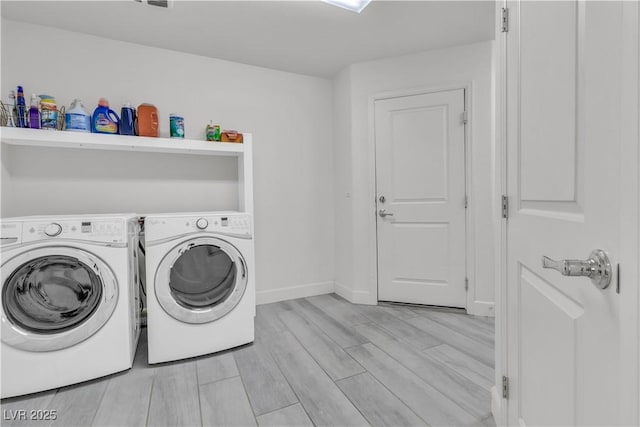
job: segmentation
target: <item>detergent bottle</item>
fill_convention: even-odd
[[[74,99],[69,110],[66,112],[65,117],[66,131],[84,132],[91,132],[91,117],[87,111],[86,112],[80,99]]]
[[[120,120],[117,114],[112,110],[109,107],[108,101],[104,98],[100,98],[98,105],[93,114],[92,119],[92,132],[97,133],[118,134]]]

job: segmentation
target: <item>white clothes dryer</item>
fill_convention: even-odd
[[[0,310],[2,358],[1,365],[2,382],[1,391],[2,398],[42,391],[88,380],[128,369],[132,364],[140,331],[137,255],[138,219],[135,215],[94,215],[89,216],[24,217],[2,219],[0,232],[2,259],[1,284],[2,304]]]
[[[145,217],[148,355],[149,363],[167,362],[217,352],[254,341],[255,294],[254,245],[252,234],[252,219],[250,214],[235,212],[211,212],[207,213],[195,213],[150,215]]]

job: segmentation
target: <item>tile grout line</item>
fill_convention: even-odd
[[[367,370],[366,372],[370,374],[375,380],[377,382],[385,388],[389,393],[395,397],[420,419],[424,421],[426,425],[430,426],[429,421],[420,416],[411,408],[407,402],[406,402],[390,389],[373,373]],[[381,349],[376,345],[372,343],[367,343],[372,345],[379,350],[386,354],[390,357],[395,361],[406,369],[409,369],[394,358],[389,355]],[[415,375],[413,371],[410,370],[411,373]],[[356,345],[351,348],[357,347]]]
[[[407,370],[416,377],[416,379],[426,384],[432,388],[436,391],[446,399],[450,401],[462,411],[473,417],[473,414],[471,414],[465,409],[458,404],[454,399],[450,397],[430,382],[420,377],[414,370],[407,366],[387,352],[383,349],[378,346],[374,343],[370,343],[375,347],[401,366]],[[395,396],[401,401],[411,409],[406,402],[404,402],[399,396]],[[370,373],[381,383],[383,382],[376,377],[373,373]],[[422,350],[415,350],[422,353]]]
[[[197,359],[194,364],[195,373],[196,377],[196,389],[198,397],[198,401],[200,420],[200,425],[204,427],[204,421],[201,398],[201,392],[200,388],[201,386],[199,377],[198,372],[198,370]]]
[[[438,320],[437,318],[433,318],[422,315],[418,316],[418,317],[426,319],[436,323],[441,326],[466,337],[467,338],[477,343],[494,348],[495,350],[495,340],[493,344],[481,341],[474,337],[469,335],[462,331],[452,327],[443,322]]]
[[[273,361],[278,371],[289,387],[289,388],[295,396],[297,402],[292,404],[281,407],[268,412],[266,413],[271,413],[296,404],[296,403],[300,403],[300,405],[303,409],[308,418],[311,420],[311,418],[306,410],[294,388],[284,374],[277,360],[273,355],[270,348],[267,344],[263,344],[266,351],[269,356]],[[276,318],[280,321],[287,330],[288,331],[274,331],[268,334],[270,336],[276,336],[282,334],[283,332],[287,332],[291,333],[288,328],[279,318],[276,313]],[[242,373],[238,367],[238,371],[240,374],[241,379],[242,377]],[[234,356],[234,361],[237,363],[235,359],[235,353]],[[252,410],[254,410],[254,414],[255,416],[255,411],[252,406]],[[255,345],[255,337],[253,345]],[[256,417],[256,424],[257,422],[257,415]],[[272,304],[278,304],[277,302]],[[261,416],[265,414],[261,414]],[[244,380],[243,385],[244,387]]]
[[[105,386],[103,391],[100,397],[98,405],[97,405],[91,421],[90,425],[93,426],[95,421],[95,418],[104,399],[104,395],[105,395],[109,385],[111,384],[112,380],[112,378],[110,378]]]
[[[440,326],[455,334],[461,335],[462,337],[471,341],[471,344],[479,345],[483,347],[487,350],[495,351],[495,347],[481,343],[476,340],[470,338],[463,334],[437,322],[433,322]],[[458,351],[478,361],[488,367],[494,369],[496,366],[490,366],[485,363],[481,360],[477,359],[476,356],[468,351],[459,347],[452,343],[446,342],[441,342],[441,344],[446,344]],[[409,325],[413,326],[426,333],[429,332],[424,329],[409,323]],[[425,319],[431,321],[431,319],[421,316],[419,318]],[[424,349],[420,349],[420,351],[424,351],[432,347],[428,347]]]
[[[153,378],[149,395],[149,401],[147,410],[147,414],[145,422],[145,426],[149,427],[149,418],[150,412],[153,393],[156,383],[157,375],[157,371],[154,371]]]
[[[344,392],[339,386],[336,382],[340,380],[334,380],[325,372],[327,375],[345,397],[355,408],[364,418],[368,423],[369,421],[368,419],[365,415],[355,404]],[[341,380],[351,378],[357,375],[360,375],[364,373],[369,373],[377,382],[381,384],[388,390],[384,385],[374,374],[370,372],[365,368],[352,356],[347,352],[345,347],[343,350],[344,351],[354,360],[364,369],[364,372],[352,375],[348,377],[340,379]],[[401,402],[412,412],[414,412],[404,401],[397,396],[390,390],[389,391],[390,393],[397,398]],[[352,346],[346,347],[349,348],[353,348],[361,346],[365,344],[370,344],[378,348],[377,346],[369,341],[365,343],[357,344]],[[303,349],[308,353],[310,353],[309,352],[302,343],[301,344],[295,335],[291,330],[291,332],[292,336],[300,343]],[[331,316],[323,310],[319,308],[319,310],[320,310],[328,316],[337,321],[338,320]],[[424,421],[428,425],[430,424],[429,423],[421,417],[418,416],[418,418]],[[305,316],[302,316],[306,319],[315,324],[315,322],[313,322]],[[398,363],[402,366],[404,366],[399,361]],[[370,319],[368,316],[364,315],[366,318]],[[318,364],[323,371],[325,370]],[[343,347],[337,346],[341,348]],[[383,326],[378,325],[381,327]],[[319,325],[318,328],[320,329]],[[409,345],[408,342],[407,345]]]
[[[393,396],[397,398],[399,402],[400,402],[412,413],[419,419],[425,422],[425,425],[430,426],[429,422],[419,415],[405,402],[391,390],[370,371],[367,370],[364,372],[368,374],[379,384]],[[355,375],[354,375],[344,379],[353,378]],[[379,348],[372,343],[367,343],[373,345],[377,348]],[[363,414],[366,420],[368,418]],[[361,375],[365,373],[355,374]],[[336,384],[340,389],[342,391],[338,384]],[[350,348],[358,347],[354,346]],[[345,395],[349,400],[349,397]]]
[[[314,325],[324,333],[328,336],[320,324],[319,324],[311,318],[306,315],[303,310],[297,310],[293,309],[294,312],[305,319],[310,323]],[[329,314],[324,310],[318,307],[310,302],[305,298],[299,298],[305,301],[331,320],[337,323],[346,328],[346,326],[342,324],[339,320]],[[334,339],[329,336],[330,339],[335,342],[338,347],[344,349],[344,348],[337,343]],[[357,345],[359,344],[354,344]]]
[[[305,413],[314,426],[316,425],[309,413],[305,407],[294,387],[292,386],[287,377],[282,370],[281,366],[276,357],[272,354],[271,349],[267,346],[267,350],[274,361],[278,369],[285,380],[296,397],[296,398],[305,412]],[[288,332],[300,345],[306,354],[307,353],[311,357],[313,361],[317,364],[315,360],[309,353],[307,349],[302,344],[284,322],[283,324],[287,329],[287,331],[278,332],[281,334],[284,332]],[[333,382],[331,378],[324,370],[320,365],[318,365],[321,370],[327,375],[329,379]],[[283,409],[284,408],[278,408]]]
[[[331,376],[322,366],[315,357],[311,353],[310,349],[306,348],[304,344],[300,341],[293,330],[292,330],[285,324],[288,330],[300,344],[316,363],[330,379],[334,382],[339,379],[334,380]],[[322,335],[326,336],[329,341],[333,343],[346,354],[365,371],[367,370],[361,365],[339,345],[327,334],[318,326],[316,325]],[[295,312],[297,314],[302,317],[310,323],[315,324],[311,322],[308,318],[299,313]]]
[[[428,350],[434,349],[436,347],[431,347],[422,351],[426,357],[435,363],[445,366],[449,369],[454,371],[460,375],[466,378],[470,381],[483,388],[484,388],[482,384],[478,384],[478,382],[472,378],[464,374],[458,369],[450,364],[444,361],[440,360],[434,356],[428,353]],[[488,378],[477,372],[478,376],[479,376],[489,381],[489,382],[493,382],[495,380],[492,378]],[[494,368],[489,367],[480,361],[473,359],[473,360],[494,371]],[[466,353],[460,353],[463,355],[469,357]],[[473,370],[472,368],[468,368],[469,370]],[[455,348],[451,347],[452,348],[457,351]],[[445,343],[441,345],[446,345]]]
[[[232,358],[236,367],[236,369],[238,373],[237,377],[239,377],[246,398],[250,408],[252,412],[252,414],[256,425],[257,427],[258,423],[256,412],[255,409],[252,404],[248,394],[246,385],[242,376],[236,360],[234,352],[231,352]],[[225,378],[228,379],[234,378],[237,376],[232,376],[234,377]],[[254,343],[255,341],[255,335],[254,337]],[[218,382],[217,380],[213,383]]]
[[[292,407],[296,405],[300,405],[302,408],[302,404],[298,401],[297,402],[287,405],[284,406],[265,413],[258,416],[256,416],[256,421],[257,423],[257,418],[260,417],[267,415],[272,414],[281,410]]]
[[[313,301],[309,300],[309,296],[304,298],[300,298],[305,300],[318,309],[323,312],[323,313],[337,322],[343,324],[342,320],[339,319],[328,311],[314,303]],[[351,322],[344,322],[344,326],[352,328],[356,326],[361,324],[366,323],[371,320],[364,314],[357,310],[356,313],[365,318],[365,322],[359,322],[361,321],[355,323]],[[324,295],[319,295],[322,296]]]

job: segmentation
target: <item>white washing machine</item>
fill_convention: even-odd
[[[138,218],[134,215],[27,217],[2,219],[1,224],[2,281],[1,332],[1,394],[3,398],[46,390],[80,382],[125,370],[131,367],[139,335],[139,299],[137,269]]]
[[[212,212],[157,215],[145,216],[148,354],[150,364],[182,359],[220,351],[254,341],[255,291],[254,256],[254,243],[252,235],[252,219],[250,214],[234,212]]]

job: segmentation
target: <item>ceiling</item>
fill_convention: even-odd
[[[3,1],[1,5],[2,16],[8,19],[43,25],[87,34],[280,70],[321,77],[331,77],[349,64],[494,39],[494,1],[390,1],[374,0],[360,15],[316,0],[296,1],[175,1],[172,8],[165,9],[130,0],[114,1]]]

